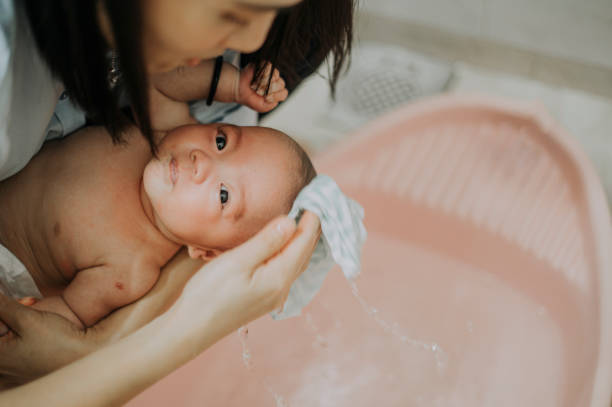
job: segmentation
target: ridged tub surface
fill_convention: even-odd
[[[602,189],[588,161],[572,140],[536,106],[481,97],[445,96],[411,105],[382,118],[350,137],[348,142],[315,159],[317,169],[334,177],[346,193],[364,205],[369,236],[364,249],[362,274],[353,288],[336,269],[330,273],[320,293],[299,318],[275,322],[266,316],[224,340],[132,401],[129,406],[456,406],[609,406],[611,397],[610,276],[610,219]]]

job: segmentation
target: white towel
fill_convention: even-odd
[[[17,299],[28,297],[43,298],[33,279],[25,267],[18,258],[11,253],[7,248],[0,244],[0,292],[12,298]]]
[[[361,250],[366,237],[366,231],[363,224],[364,210],[359,204],[346,196],[340,189],[333,179],[325,175],[317,175],[298,195],[288,215],[297,219],[305,209],[316,214],[320,219],[322,234],[307,268],[293,284],[282,311],[272,313],[273,319],[283,319],[300,315],[301,309],[309,303],[320,289],[327,274],[336,262],[347,279],[353,279],[359,274],[361,266]]]

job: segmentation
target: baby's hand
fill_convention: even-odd
[[[272,72],[272,65],[267,63],[261,78],[258,82],[251,84],[253,80],[255,69],[251,63],[240,72],[239,85],[237,90],[236,101],[241,104],[245,105],[261,113],[268,112],[277,106],[279,102],[284,101],[288,95],[288,91],[285,87],[285,83],[277,69]],[[271,74],[272,78],[267,96],[265,93],[269,80]]]

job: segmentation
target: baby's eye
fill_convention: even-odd
[[[218,150],[220,151],[224,149],[226,145],[227,141],[227,137],[223,132],[219,131],[215,139],[216,145]]]
[[[220,201],[223,207],[228,201],[229,199],[229,192],[225,186],[223,185],[221,185],[220,192]]]

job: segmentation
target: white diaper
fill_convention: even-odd
[[[0,292],[15,299],[27,297],[43,298],[33,279],[21,261],[17,258],[6,248],[0,244]]]

